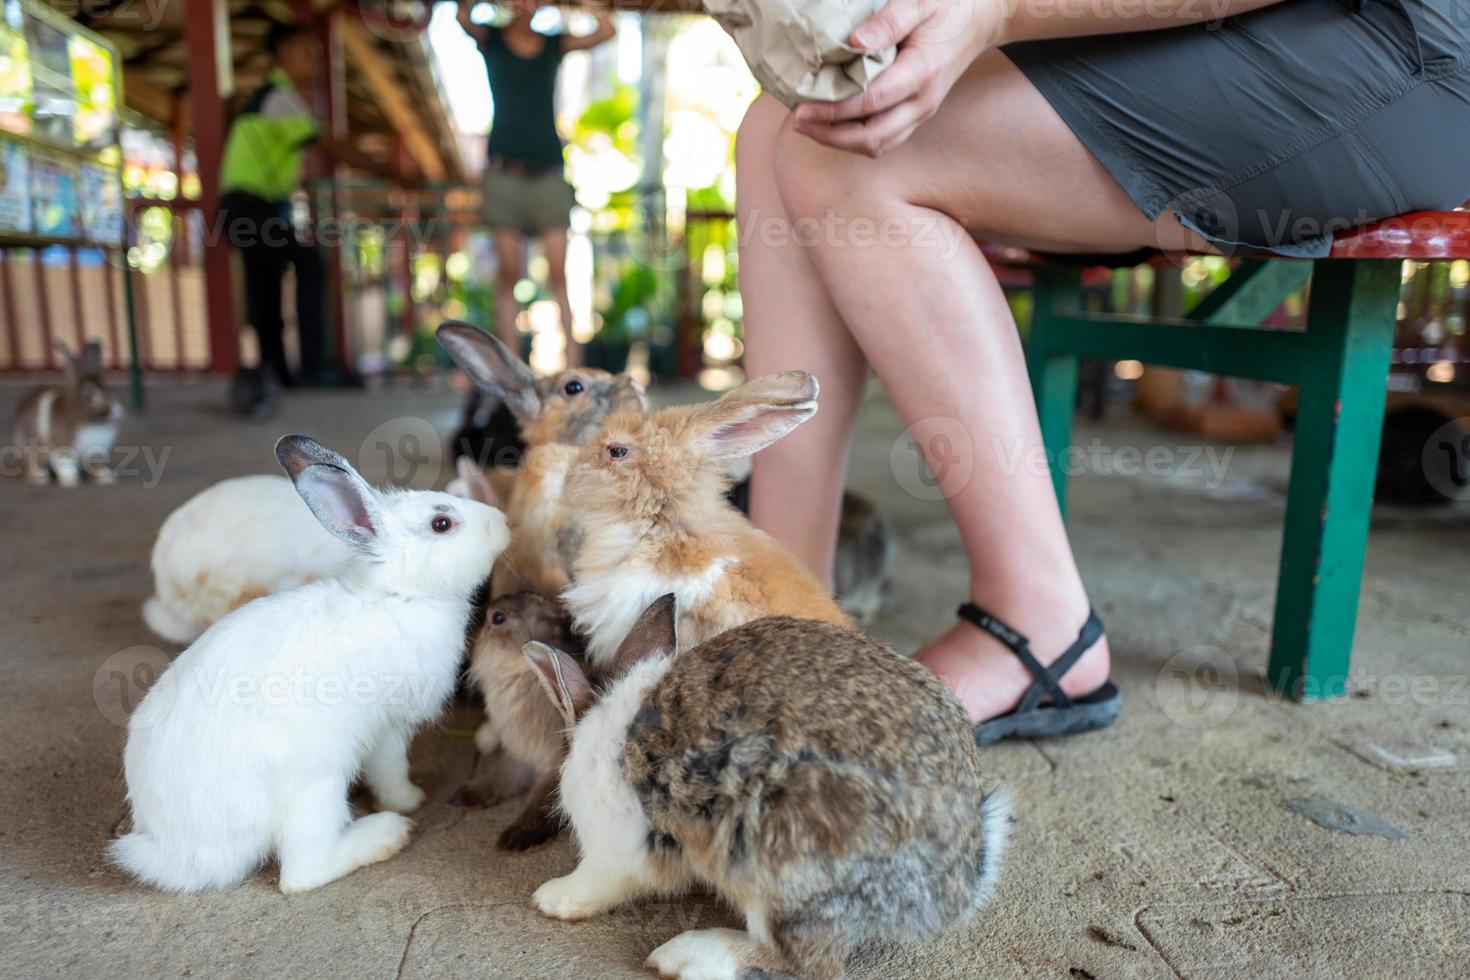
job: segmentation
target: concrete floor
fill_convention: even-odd
[[[1088,581],[1110,630],[1126,712],[1113,729],[1069,740],[1004,744],[984,750],[996,777],[1010,785],[1019,803],[1011,853],[996,903],[969,928],[922,948],[868,948],[851,967],[852,977],[1470,977],[1470,615],[1470,514],[1381,514],[1375,519],[1349,699],[1302,708],[1266,695],[1262,689],[1287,458],[1282,446],[1236,451],[1219,481],[1184,452],[1152,476],[1122,475],[1127,449],[1173,444],[1173,438],[1127,422],[1080,430],[1082,445],[1098,439],[1097,465],[1074,481],[1071,527]],[[225,416],[218,387],[158,384],[146,411],[126,421],[122,443],[139,451],[118,487],[63,491],[0,480],[5,566],[0,615],[7,628],[0,663],[0,977],[641,977],[645,954],[681,930],[731,923],[731,916],[708,898],[645,904],[575,926],[543,920],[527,904],[535,885],[573,866],[567,841],[516,857],[497,854],[490,845],[516,806],[465,812],[444,800],[476,763],[467,709],[415,742],[415,777],[431,794],[410,847],[398,857],[302,897],[280,896],[272,868],[226,893],[171,898],[140,887],[103,862],[102,848],[121,818],[120,744],[127,707],[172,652],[143,627],[137,608],[150,589],[148,555],[154,533],[169,510],[220,477],[273,470],[272,440],[283,431],[304,431],[359,459],[370,480],[388,476],[380,443],[430,455],[410,477],[417,486],[444,479],[431,429],[451,425],[456,398],[444,389],[290,397],[277,421],[259,426]],[[890,512],[902,536],[898,580],[879,634],[906,650],[946,625],[965,590],[966,568],[944,509],[907,475],[906,441],[887,401],[870,400],[851,480]],[[22,389],[0,386],[0,415],[8,416]]]

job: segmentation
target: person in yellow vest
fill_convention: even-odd
[[[325,382],[323,265],[314,243],[301,240],[291,214],[291,197],[300,184],[303,155],[309,144],[322,149],[328,157],[394,178],[394,174],[350,145],[326,135],[306,100],[316,89],[325,55],[314,32],[305,26],[276,23],[267,34],[266,46],[274,61],[265,83],[248,98],[230,127],[221,168],[221,211],[226,238],[243,256],[247,316],[258,337],[262,368],[284,387]],[[283,349],[282,280],[288,265],[295,269],[300,373],[292,374]]]

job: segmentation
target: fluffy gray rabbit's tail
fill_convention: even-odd
[[[994,788],[985,794],[980,809],[980,813],[984,834],[984,841],[980,857],[973,903],[975,908],[983,906],[992,898],[1003,866],[1010,828],[1011,798],[1003,788]]]

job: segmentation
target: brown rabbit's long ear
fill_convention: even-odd
[[[537,679],[569,728],[574,727],[578,718],[592,702],[592,687],[585,674],[572,657],[557,649],[539,641],[531,641],[522,646],[522,655],[534,669]]]
[[[672,654],[677,651],[676,618],[676,597],[672,592],[656,600],[644,610],[619,647],[614,657],[610,676],[621,676],[639,662],[652,656]]]
[[[760,377],[728,393],[716,402],[699,408],[693,414],[697,444],[719,458],[737,458],[753,454],[778,440],[816,413],[819,387],[816,377],[806,372],[795,371]]]
[[[306,436],[286,435],[279,439],[275,448],[277,458],[305,502],[325,528],[336,537],[360,547],[367,547],[375,542],[383,528],[378,496],[343,457]]]
[[[483,330],[462,322],[447,321],[436,330],[436,338],[478,389],[502,400],[518,418],[534,418],[540,413],[541,404],[536,389],[536,379],[529,367],[497,338]]]

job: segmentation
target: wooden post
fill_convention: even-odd
[[[229,15],[226,0],[184,0],[185,37],[189,67],[189,102],[201,190],[201,206],[205,222],[203,258],[211,373],[225,375],[233,374],[240,363],[238,333],[232,291],[232,266],[220,212],[220,173],[226,136],[227,100],[233,91],[233,64],[230,56]]]
[[[422,221],[421,199],[412,191],[405,188],[399,190],[399,225],[396,234],[398,257],[394,264],[398,266],[397,273],[402,277],[403,297],[403,308],[401,312],[401,330],[404,336],[412,340],[417,330],[417,317],[412,292],[413,281],[412,246],[414,236],[410,234],[410,222]],[[399,134],[394,141],[399,172],[407,172],[413,165],[413,158],[403,134]],[[391,283],[395,273],[389,270],[388,277],[391,292]]]
[[[347,111],[346,62],[343,50],[343,8],[337,5],[320,18],[319,28],[324,57],[323,79],[324,125],[335,141],[346,142],[349,138]],[[343,267],[343,245],[347,242],[343,228],[333,228],[335,246],[323,250],[329,301],[330,332],[333,339],[333,354],[340,369],[346,374],[352,374],[346,315],[346,277]],[[328,175],[332,182],[330,193],[332,218],[339,221],[345,213],[336,180],[342,175],[343,166],[334,161],[329,165]]]
[[[0,306],[3,304],[10,351],[10,363],[6,366],[16,371],[21,368],[21,347],[19,322],[14,297],[14,288],[12,284],[12,265],[10,260],[11,250],[7,247],[0,247]]]
[[[54,344],[55,340],[47,284],[45,280],[43,255],[45,248],[37,247],[32,250],[32,271],[37,293],[37,307],[42,331],[44,364],[47,370],[55,370],[57,366]]]

